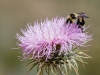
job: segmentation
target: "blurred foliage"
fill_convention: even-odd
[[[100,29],[99,31],[100,23],[99,19],[100,17],[100,0],[0,0],[0,75],[25,75],[29,68],[25,69],[25,62],[22,62],[16,57],[19,56],[19,50],[11,49],[13,48],[17,48],[16,43],[17,41],[15,37],[16,33],[20,33],[20,28],[25,28],[25,26],[26,24],[32,22],[30,23],[34,24],[34,21],[38,20],[40,22],[41,18],[43,20],[48,17],[50,20],[52,17],[56,17],[58,15],[65,17],[69,14],[75,12],[84,12],[91,18],[87,19],[86,20],[86,25],[90,25],[90,26],[87,31],[92,34],[93,32],[93,40],[87,44],[93,45],[86,48],[84,49],[92,49],[86,53],[90,55],[94,58],[92,59],[84,59],[90,64],[86,65],[85,66],[85,70],[82,65],[83,64],[79,64],[79,71],[80,75],[100,75],[100,49]],[[34,68],[34,70],[28,75],[36,75],[36,68]],[[70,74],[73,75],[75,75],[75,73]]]

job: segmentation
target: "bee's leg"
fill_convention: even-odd
[[[84,29],[82,28],[81,29],[83,34]]]
[[[79,27],[82,31],[83,34],[83,30],[84,30],[81,24],[80,26],[79,24],[78,29]]]

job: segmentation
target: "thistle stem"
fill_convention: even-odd
[[[58,75],[64,75],[62,71],[61,72],[61,68],[58,64],[57,67]]]

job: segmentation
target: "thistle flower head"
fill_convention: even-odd
[[[18,46],[22,49],[23,59],[28,59],[31,61],[28,63],[34,63],[34,65],[38,65],[38,68],[40,68],[40,72],[39,70],[38,75],[43,73],[42,69],[44,66],[47,70],[48,67],[47,73],[49,74],[49,68],[51,72],[52,71],[53,74],[57,74],[53,70],[58,68],[61,69],[61,65],[65,66],[66,64],[65,70],[67,70],[67,64],[69,67],[69,69],[74,68],[74,69],[78,75],[78,68],[76,60],[78,60],[82,62],[83,64],[83,61],[79,55],[80,54],[85,55],[82,57],[86,58],[91,57],[87,55],[80,50],[79,51],[79,47],[84,47],[86,42],[90,41],[92,38],[92,36],[85,32],[81,32],[83,31],[79,28],[78,28],[77,24],[67,24],[65,23],[66,19],[66,18],[61,17],[57,17],[50,20],[46,19],[45,21],[40,23],[36,22],[35,22],[33,26],[30,24],[29,23],[26,27],[26,29],[21,29],[21,31],[23,35],[21,35],[17,33],[16,37],[19,41]],[[61,72],[63,73],[62,70]],[[85,31],[85,28],[84,29]]]

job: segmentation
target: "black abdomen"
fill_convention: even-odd
[[[77,24],[81,26],[84,26],[85,22],[83,18],[80,22],[80,19],[77,19]]]

